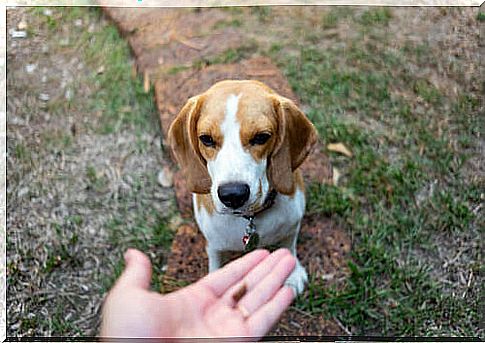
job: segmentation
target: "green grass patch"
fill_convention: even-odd
[[[176,66],[172,67],[167,70],[167,74],[170,75],[175,75],[186,70],[190,69],[190,67],[188,66]]]
[[[322,15],[321,24],[321,28],[325,30],[326,29],[332,29],[336,28],[338,24],[341,20],[346,18],[350,16],[353,12],[351,8],[345,7],[335,7],[331,6],[333,7],[327,12],[326,12]]]
[[[324,144],[342,142],[354,153],[352,158],[329,152],[332,163],[342,172],[338,187],[312,184],[308,189],[307,212],[330,216],[348,230],[354,241],[349,263],[349,275],[343,285],[329,288],[313,277],[307,292],[298,299],[296,306],[311,313],[337,317],[354,334],[377,335],[476,335],[478,328],[478,302],[476,298],[456,296],[442,290],[448,286],[433,278],[433,266],[418,258],[418,253],[437,254],[440,243],[436,241],[436,234],[460,235],[475,230],[476,215],[472,210],[480,203],[478,186],[463,179],[462,172],[470,153],[459,148],[474,149],[480,127],[476,115],[479,106],[475,95],[461,95],[456,99],[448,98],[427,79],[418,77],[410,65],[428,68],[434,50],[424,44],[405,44],[402,49],[385,49],[389,37],[377,28],[389,25],[393,15],[388,8],[372,8],[353,16],[358,29],[373,28],[373,35],[363,42],[359,36],[339,46],[320,48],[310,46],[307,41],[293,43],[298,56],[289,58],[280,54],[284,41],[270,48],[268,53],[283,69],[293,89],[309,108],[307,115],[315,125]],[[334,27],[338,20],[330,15],[326,20],[329,28]],[[450,144],[455,139],[461,146]],[[404,98],[401,93],[413,95]]]
[[[251,14],[257,17],[261,23],[264,23],[271,19],[272,10],[271,6],[254,6],[256,7],[251,7]]]
[[[152,282],[151,284],[153,291],[160,291],[161,284],[159,276],[163,274],[162,267],[165,262],[159,251],[169,251],[174,234],[168,227],[168,223],[166,217],[162,217],[157,213],[153,211],[142,212],[141,210],[133,224],[127,224],[122,213],[118,218],[113,219],[108,225],[112,243],[117,245],[119,251],[125,251],[129,248],[134,248],[144,252],[150,256],[153,268]],[[113,274],[102,278],[102,284],[105,291],[109,290],[112,286],[115,280],[120,276],[124,266],[123,257],[119,254],[113,266]]]
[[[175,233],[170,229],[169,224],[170,219],[175,213],[175,205],[171,206],[166,212],[161,213],[153,208],[151,201],[138,199],[138,195],[144,192],[145,189],[153,189],[156,182],[155,176],[151,175],[144,175],[134,178],[131,186],[132,190],[129,195],[119,200],[121,207],[116,216],[106,224],[106,230],[109,235],[109,239],[116,248],[115,257],[112,261],[111,267],[114,273],[100,276],[102,286],[105,291],[109,290],[124,268],[124,262],[122,254],[129,248],[135,248],[147,254],[150,258],[153,266],[152,289],[159,292],[161,285],[159,276],[164,274],[162,268],[166,262],[166,254],[169,250]]]
[[[366,10],[357,18],[357,22],[365,26],[384,25],[388,25],[392,17],[392,14],[389,8],[373,8]]]
[[[50,29],[51,35],[56,36],[63,25],[72,29],[63,40],[67,41],[65,49],[74,49],[82,54],[82,59],[93,72],[81,81],[92,85],[90,96],[86,100],[87,111],[99,114],[99,120],[89,122],[86,126],[98,133],[109,134],[128,129],[138,132],[152,131],[158,129],[157,114],[154,98],[153,87],[146,94],[141,76],[132,77],[132,63],[128,43],[122,38],[114,25],[106,25],[93,32],[82,28],[92,21],[100,21],[103,12],[98,8],[93,7],[87,8],[80,7],[58,8],[38,7],[31,10],[39,20],[41,25],[47,25]],[[57,103],[53,101],[50,110],[63,113],[69,109],[70,101]],[[72,23],[79,19],[84,26],[77,27]],[[71,35],[76,37],[71,39]]]
[[[224,29],[222,28],[231,27],[241,27],[242,25],[242,23],[240,19],[234,18],[235,19],[227,20],[221,20],[215,23],[212,29],[215,30]]]
[[[218,64],[226,64],[235,63],[240,61],[251,56],[258,49],[254,42],[245,44],[237,48],[231,48],[218,55],[211,57],[202,59],[194,63],[194,67],[200,68],[204,66]]]
[[[17,143],[14,148],[14,154],[16,158],[24,162],[30,162],[31,158],[31,152],[29,148],[25,145],[21,143]]]
[[[107,25],[103,30],[94,34],[86,43],[86,60],[99,68],[103,68],[103,72],[96,72],[91,76],[92,82],[96,87],[96,91],[91,99],[89,104],[93,112],[102,112],[100,131],[107,134],[119,131],[126,128],[133,128],[139,131],[149,131],[156,127],[156,110],[153,98],[153,88],[149,93],[145,93],[141,76],[133,79],[131,75],[132,66],[130,62],[130,55],[127,43],[123,41],[115,27]]]
[[[71,132],[67,133],[60,130],[54,130],[52,131],[45,131],[41,134],[41,138],[43,142],[45,147],[49,150],[54,151],[58,151],[65,150],[72,146],[72,137]]]
[[[54,224],[56,239],[43,248],[46,249],[48,257],[43,268],[45,273],[49,273],[58,268],[65,268],[69,266],[78,266],[82,265],[82,260],[78,253],[78,243],[79,237],[76,230],[79,226],[81,221],[77,216],[65,218],[64,222]]]

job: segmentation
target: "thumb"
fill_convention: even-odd
[[[152,270],[151,263],[148,257],[143,253],[135,249],[129,249],[125,252],[124,257],[126,265],[124,270],[122,274],[119,278],[117,282],[118,287],[134,287],[139,288],[148,289],[150,285]]]

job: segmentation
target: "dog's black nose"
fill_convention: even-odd
[[[218,196],[222,203],[228,207],[234,209],[241,207],[249,198],[250,193],[250,189],[248,185],[244,183],[228,183],[218,187]]]

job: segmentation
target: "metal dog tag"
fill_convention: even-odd
[[[254,217],[248,217],[248,224],[245,230],[245,234],[242,239],[244,246],[244,252],[246,253],[256,249],[259,243],[259,235],[256,231],[256,226],[255,226],[253,221]]]
[[[248,235],[249,234],[244,235],[243,239],[244,247],[244,252],[249,252],[257,248],[259,241],[259,234],[256,232],[253,233]]]

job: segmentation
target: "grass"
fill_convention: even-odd
[[[365,10],[357,19],[358,23],[364,26],[388,25],[392,17],[391,12],[389,8],[383,7],[385,8],[378,8]]]
[[[353,153],[352,159],[330,152],[331,162],[343,173],[338,186],[314,184],[308,188],[308,212],[330,216],[353,237],[353,246],[348,266],[350,275],[339,286],[330,287],[312,276],[307,292],[297,300],[296,306],[308,312],[337,318],[355,334],[415,336],[477,336],[479,331],[479,299],[483,291],[476,286],[465,290],[454,279],[444,284],[440,278],[459,273],[458,267],[450,265],[443,277],[440,248],[453,250],[455,241],[464,242],[472,259],[480,261],[479,248],[466,242],[478,238],[484,223],[474,211],[483,200],[483,180],[466,177],[467,162],[474,156],[478,137],[483,127],[478,115],[480,104],[478,95],[463,86],[456,97],[451,97],[425,77],[416,75],[416,70],[430,68],[429,63],[443,57],[425,43],[406,42],[399,48],[390,48],[392,38],[384,31],[394,20],[392,12],[384,7],[356,11],[342,7],[324,13],[316,24],[324,30],[337,28],[341,21],[349,21],[357,34],[329,47],[316,44],[322,38],[305,23],[294,22],[294,37],[282,38],[264,51],[255,43],[227,51],[216,57],[198,62],[196,66],[236,62],[257,52],[269,55],[281,67],[301,101],[309,107],[308,115],[315,125],[324,143],[344,143]],[[65,48],[80,50],[92,71],[88,79],[93,91],[85,104],[90,113],[100,113],[99,120],[87,124],[90,129],[102,135],[129,129],[139,133],[153,128],[156,114],[152,90],[146,95],[141,78],[132,78],[129,48],[112,25],[93,33],[81,32],[81,38]],[[113,247],[112,274],[99,276],[103,291],[108,290],[123,268],[121,252],[129,246],[148,252],[154,265],[153,289],[159,290],[164,256],[158,252],[169,248],[173,233],[167,228],[171,213],[161,216],[133,199],[125,199],[124,208],[106,225]],[[82,225],[82,218],[74,216],[58,223],[55,244],[48,246],[49,256],[43,268],[48,272],[76,262],[77,237],[70,229]],[[99,10],[74,9],[58,11],[44,19],[44,25],[53,32],[76,19],[100,15]],[[238,18],[217,23],[217,29],[229,26],[245,30],[244,9],[232,8],[224,11]],[[259,22],[268,25],[277,20],[269,7],[256,7],[249,11]],[[103,187],[94,165],[88,165],[84,176],[93,189]],[[59,333],[75,330],[68,321],[57,315],[51,322]],[[134,194],[156,181],[145,175],[134,183]],[[30,160],[29,148],[18,143],[13,151],[19,159]],[[72,143],[58,136],[52,143],[52,150],[65,149]],[[476,279],[484,269],[477,261],[466,266]],[[459,81],[460,66],[451,61],[445,69]],[[38,324],[38,317],[25,320],[25,325],[32,327]],[[169,73],[176,74],[187,67],[174,67]],[[476,21],[483,21],[483,13],[479,13]]]
[[[193,67],[200,68],[206,66],[218,64],[226,64],[235,63],[249,57],[256,51],[257,47],[254,42],[249,42],[237,48],[232,48],[228,49],[220,54],[212,57],[202,59],[198,61],[194,62]]]
[[[113,133],[127,127],[133,127],[140,132],[148,130],[155,126],[156,111],[153,99],[153,89],[147,94],[144,89],[141,77],[132,79],[131,72],[132,67],[129,50],[126,42],[122,40],[116,28],[110,25],[105,27],[102,31],[98,32],[90,38],[86,47],[86,60],[98,66],[103,67],[103,71],[92,75],[91,81],[95,86],[95,93],[90,103],[90,109],[94,112],[99,111],[103,113],[102,119],[101,133]]]
[[[480,218],[472,211],[480,204],[483,191],[483,181],[473,181],[464,177],[467,161],[472,157],[482,125],[478,119],[478,95],[462,87],[456,97],[451,97],[428,77],[417,75],[416,70],[435,67],[428,62],[439,59],[449,71],[446,77],[460,79],[460,65],[452,63],[426,43],[403,42],[398,48],[391,47],[393,38],[385,31],[395,18],[390,8],[371,8],[360,11],[343,7],[336,7],[323,12],[319,20],[311,22],[323,30],[335,29],[346,20],[357,34],[335,44],[319,45],[322,37],[303,20],[294,22],[292,34],[281,36],[263,52],[258,44],[249,52],[269,55],[283,70],[297,96],[309,109],[307,114],[315,125],[324,143],[344,143],[355,154],[351,159],[329,152],[332,163],[343,173],[338,186],[311,184],[308,190],[307,212],[329,216],[348,231],[353,239],[353,247],[348,267],[350,272],[343,285],[328,288],[321,280],[313,278],[306,293],[297,300],[297,307],[308,312],[338,318],[353,334],[427,336],[439,335],[478,336],[479,291],[475,285],[466,296],[458,295],[457,289],[464,290],[456,281],[452,286],[441,281],[455,272],[451,270],[442,271],[443,257],[438,257],[441,244],[479,238]],[[233,49],[203,63],[210,64],[235,62],[247,57],[246,51],[238,52]],[[271,9],[256,7],[247,12],[256,18],[256,22],[272,25]],[[233,21],[230,16],[223,24],[237,23],[242,29],[249,29],[241,18],[245,14],[238,10]],[[481,268],[475,261],[467,266],[474,275],[479,275]],[[469,254],[472,259],[479,260],[479,252],[475,246]]]
[[[120,252],[124,251],[128,248],[134,248],[144,252],[150,256],[153,268],[151,287],[153,291],[160,291],[161,287],[160,279],[160,275],[163,275],[163,266],[166,262],[166,255],[160,253],[160,251],[169,251],[174,234],[168,227],[167,218],[153,211],[144,212],[140,211],[137,215],[134,223],[127,226],[122,213],[108,224],[111,233],[110,240],[116,244],[118,248],[118,258],[113,266],[113,274],[105,276],[102,280],[102,287],[103,291],[108,291],[122,272],[124,266],[124,262]]]
[[[307,294],[298,300],[297,307],[315,314],[335,316],[355,334],[378,335],[446,335],[477,336],[479,314],[478,294],[462,297],[443,290],[443,285],[432,277],[433,266],[425,263],[416,252],[423,250],[432,255],[440,247],[434,236],[441,234],[461,236],[473,232],[478,237],[477,215],[470,210],[479,205],[484,186],[462,178],[463,165],[470,156],[465,151],[476,139],[477,133],[469,123],[476,121],[478,109],[477,95],[463,93],[456,99],[450,99],[425,78],[416,78],[406,65],[411,61],[422,65],[434,56],[430,48],[422,45],[408,46],[401,51],[385,49],[385,34],[380,34],[380,45],[358,39],[348,41],[345,46],[320,49],[304,42],[293,47],[299,51],[298,58],[284,59],[273,46],[268,52],[283,69],[293,88],[303,102],[310,106],[309,115],[325,143],[342,142],[353,151],[354,157],[350,159],[331,153],[331,160],[344,174],[338,187],[313,184],[308,191],[308,212],[329,215],[351,232],[354,242],[349,265],[350,274],[343,286],[327,288],[318,280],[312,280]],[[354,24],[363,32],[372,27],[389,25],[393,15],[386,9],[370,9],[353,18]],[[340,18],[329,12],[324,25],[334,27]],[[417,196],[434,181],[440,186],[426,196]],[[420,106],[426,107],[427,115],[417,115]],[[396,89],[415,96],[410,98],[400,96]],[[471,265],[476,276],[480,271],[479,265]],[[439,124],[443,120],[452,124],[445,127]],[[461,142],[456,146],[451,146],[452,141]]]
[[[158,132],[158,115],[153,98],[153,89],[145,92],[142,78],[132,76],[132,64],[129,47],[113,25],[102,25],[102,14],[100,9],[75,7],[67,8],[52,8],[50,14],[46,15],[43,7],[35,7],[28,11],[34,18],[28,25],[37,25],[30,35],[38,35],[42,30],[48,37],[39,36],[50,44],[50,50],[77,51],[81,62],[88,66],[89,73],[75,76],[72,86],[76,86],[76,82],[89,87],[78,87],[90,90],[88,94],[75,94],[69,101],[53,100],[46,109],[54,120],[71,112],[84,114],[83,120],[76,120],[77,135],[84,135],[86,131],[90,139],[94,136],[107,136],[127,132],[136,136],[131,154],[144,154],[149,148],[144,135],[156,136]],[[109,201],[121,209],[112,215],[112,208],[106,209],[106,216],[113,216],[104,229],[109,235],[105,245],[108,252],[100,253],[101,265],[109,264],[107,273],[98,273],[95,280],[89,279],[86,285],[96,290],[98,284],[102,294],[111,288],[124,266],[122,254],[129,247],[137,248],[149,254],[154,267],[153,290],[160,289],[160,277],[173,236],[168,224],[174,212],[170,209],[159,214],[146,194],[158,188],[155,175],[138,173],[132,177],[133,181],[130,192]],[[56,217],[51,236],[42,247],[45,259],[39,260],[39,276],[48,280],[51,275],[65,274],[71,276],[70,272],[84,268],[86,246],[81,241],[86,234],[85,220],[91,212],[104,210],[103,198],[110,193],[108,177],[98,170],[99,166],[94,160],[87,162],[84,172],[75,177],[85,180],[88,204],[82,204],[87,214]],[[81,313],[81,309],[77,309],[79,298],[67,299],[65,295],[60,295],[50,304],[41,298],[29,300],[25,307],[30,317],[20,319],[19,332],[34,334],[48,330],[54,335],[84,335],[75,322],[83,322],[84,318],[65,318],[66,312]],[[77,138],[59,129],[40,131],[39,137],[43,143],[42,149],[20,142],[14,145],[12,153],[16,159],[30,165],[33,152],[42,153],[46,156],[70,156],[71,149],[79,148]],[[15,264],[9,263],[9,284],[15,284],[17,275],[21,283],[23,275]],[[37,254],[27,249],[23,261],[37,261]],[[40,307],[49,313],[45,319],[36,314]],[[95,22],[98,27],[90,32],[87,28],[87,22]],[[84,29],[73,24],[78,20],[84,21]],[[17,249],[9,241],[9,251]],[[60,44],[61,39],[69,44]],[[70,177],[60,174],[59,178]],[[102,236],[96,243],[103,242]],[[71,213],[78,213],[70,208]],[[20,286],[14,289],[24,289]]]
[[[74,31],[79,31],[66,48],[82,52],[83,61],[92,67],[92,73],[83,81],[92,85],[92,94],[87,100],[87,104],[77,104],[88,108],[89,112],[100,114],[99,122],[92,122],[89,126],[98,133],[109,134],[128,128],[141,132],[152,130],[157,127],[157,117],[152,88],[146,94],[141,76],[132,77],[132,61],[128,44],[121,37],[115,26],[107,25],[93,32],[80,28],[76,29],[73,24],[77,19],[89,23],[89,18],[96,17],[100,19],[102,15],[100,8],[91,8],[73,7],[66,9],[57,9],[50,15],[44,15],[45,8],[37,7],[30,10],[33,14],[40,17],[40,26],[47,26],[51,34],[55,34],[59,27],[67,26],[72,27]],[[69,102],[63,102],[64,106]]]
[[[115,261],[113,267],[114,273],[106,276],[102,278],[103,289],[107,292],[123,269],[124,263],[121,253],[128,248],[136,248],[145,253],[150,257],[153,267],[152,282],[151,286],[154,291],[161,290],[160,275],[163,275],[163,267],[174,236],[174,232],[169,225],[170,219],[175,213],[175,203],[167,212],[162,213],[150,208],[150,204],[140,199],[121,199],[121,209],[107,225],[109,233],[109,240],[116,248],[118,257]],[[142,192],[144,188],[148,188],[157,181],[149,175],[145,175],[134,181],[135,194],[138,192]]]

